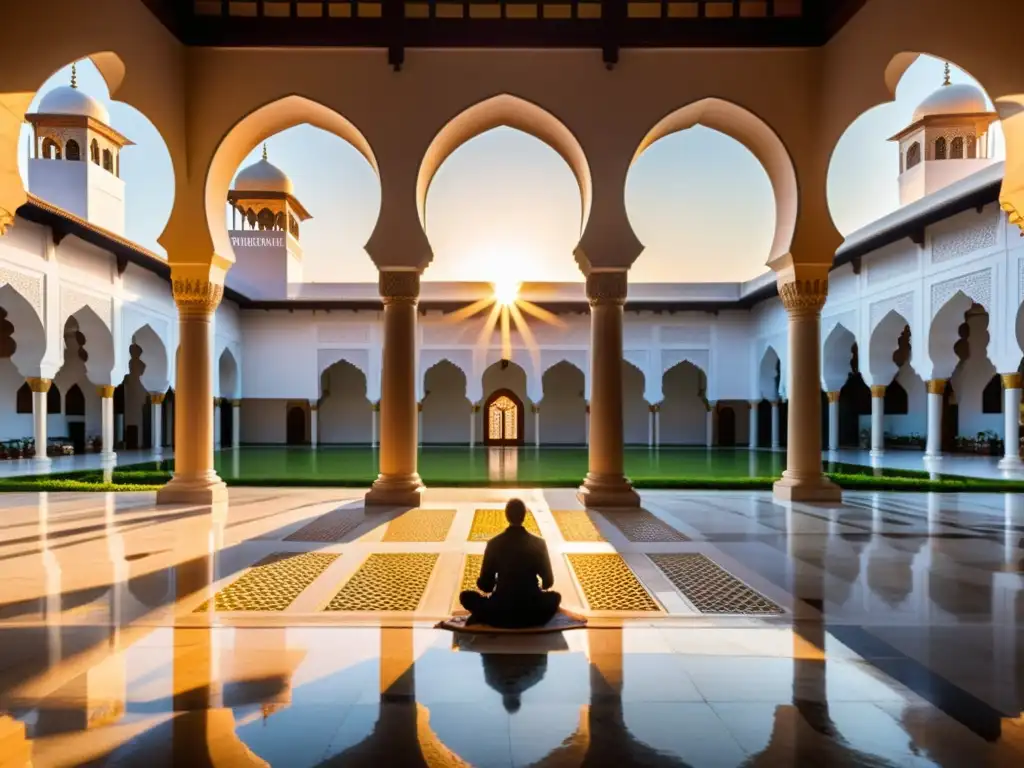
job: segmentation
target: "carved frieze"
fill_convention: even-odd
[[[987,268],[932,284],[931,293],[931,318],[933,319],[951,297],[957,293],[961,292],[976,303],[982,305],[988,310],[991,306],[992,282],[991,270]]]
[[[224,289],[223,284],[206,280],[191,278],[175,278],[172,282],[172,293],[176,304],[180,310],[188,310],[204,312],[213,312],[222,301]]]
[[[593,272],[586,277],[586,294],[592,306],[604,304],[625,304],[628,288],[627,273],[623,271],[616,271],[612,272]]]
[[[938,264],[953,260],[978,251],[994,247],[998,242],[999,215],[994,209],[984,214],[975,221],[966,226],[960,226],[949,231],[935,234],[932,239],[932,264]]]
[[[914,292],[907,292],[872,303],[870,307],[870,327],[872,332],[885,316],[894,311],[901,315],[908,323],[913,319],[914,301]]]
[[[29,303],[41,317],[43,312],[43,279],[41,275],[32,275],[4,266],[0,266],[0,286],[9,285]]]

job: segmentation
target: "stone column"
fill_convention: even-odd
[[[536,404],[532,404],[532,411],[534,418],[534,426],[535,448],[539,449],[540,445],[540,406]]]
[[[419,272],[386,270],[379,273],[379,287],[384,306],[384,326],[380,436],[380,473],[366,497],[366,504],[392,506],[419,506],[423,486],[417,468],[416,333],[416,313],[420,284]]]
[[[827,393],[828,405],[829,431],[829,452],[837,452],[839,449],[839,409],[840,391],[830,391]]]
[[[372,405],[371,432],[371,448],[375,449],[378,447],[379,425],[380,401],[374,401]]]
[[[706,448],[712,448],[714,445],[714,422],[717,404],[709,401],[706,406],[706,437],[705,435]]]
[[[220,409],[223,399],[215,397],[212,401],[213,437],[213,444],[214,450],[219,450],[221,446],[221,419]]]
[[[113,413],[113,441],[111,444],[111,448],[112,452],[117,446],[124,446],[124,427],[125,417],[123,413]]]
[[[779,401],[773,400],[771,403],[771,449],[780,449],[780,414]]]
[[[422,401],[418,401],[416,406],[417,410],[417,445],[422,444],[423,434],[423,419],[422,415],[423,409],[423,405]]]
[[[1019,423],[1022,394],[1022,385],[1024,378],[1020,373],[1015,372],[1008,374],[1002,374],[1001,377],[1004,388],[1004,456],[999,463],[999,468],[1012,471],[1023,471],[1024,467],[1020,457],[1020,428]]]
[[[648,443],[649,448],[653,448],[655,444],[655,428],[656,405],[649,405]]]
[[[591,419],[589,439],[589,470],[579,493],[580,500],[588,507],[639,507],[639,496],[624,475],[624,426],[623,403],[623,307],[627,292],[627,275],[625,271],[613,272],[595,272],[587,276],[586,290],[591,308]]]
[[[749,405],[750,409],[749,416],[749,430],[748,445],[750,449],[757,449],[759,446],[759,401],[750,401]]]
[[[774,496],[780,500],[833,502],[841,500],[841,490],[823,475],[822,465],[820,385],[821,377],[820,313],[826,299],[828,283],[826,273],[810,278],[797,274],[779,275],[779,293],[788,315],[788,344],[790,357],[787,392],[789,400],[788,423],[787,468],[774,486]]]
[[[886,385],[872,385],[870,389],[871,395],[871,422],[870,455],[875,458],[884,455],[884,401],[886,389]]]
[[[179,348],[175,390],[175,472],[173,478],[157,494],[158,504],[190,503],[195,504],[211,504],[227,501],[227,488],[214,469],[213,448],[214,427],[211,335],[211,319],[223,296],[223,285],[203,277],[175,277],[172,270],[172,290],[179,314]]]
[[[585,404],[585,443],[589,444],[590,438],[590,415],[591,413],[589,400]]]
[[[660,415],[661,403],[654,404],[654,443],[656,448],[660,447],[661,434],[660,427]]]
[[[316,402],[310,402],[310,439],[311,445],[314,449],[318,444],[318,406]]]
[[[149,400],[151,405],[152,441],[154,454],[158,456],[162,455],[162,407],[165,397],[165,393],[149,393]]]
[[[481,407],[479,403],[472,403],[470,411],[470,419],[469,442],[470,448],[474,448],[476,441],[476,425],[479,418]]]
[[[173,400],[167,404],[169,425],[168,434],[166,438],[167,445],[173,449],[176,443],[175,430],[175,416],[176,408]]]
[[[33,435],[35,443],[35,463],[41,467],[47,466],[52,463],[47,453],[47,444],[48,440],[47,427],[48,412],[47,407],[47,395],[52,383],[51,379],[39,378],[27,378],[27,382],[32,393],[33,413]]]
[[[113,449],[114,443],[114,408],[113,399],[115,387],[110,385],[102,385],[97,387],[97,391],[101,399],[101,459],[106,462],[116,460],[116,453]]]
[[[933,379],[926,382],[927,396],[927,436],[925,458],[934,461],[942,459],[942,442],[944,394],[947,382],[945,379]]]
[[[231,401],[232,413],[232,448],[236,450],[240,447],[240,431],[241,399],[235,399]]]

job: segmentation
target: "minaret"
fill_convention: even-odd
[[[123,148],[134,143],[111,127],[109,113],[102,103],[78,89],[77,68],[73,63],[70,86],[56,87],[42,98],[37,112],[26,116],[33,127],[32,151],[29,162],[29,192],[102,228],[122,236],[125,230],[125,183],[120,177],[120,155]]]
[[[228,274],[228,285],[251,298],[285,298],[288,294],[288,285],[302,283],[302,250],[299,242],[300,224],[312,217],[295,196],[293,184],[287,175],[269,161],[266,144],[263,145],[262,159],[240,171],[227,198],[232,210],[230,236],[236,259],[235,265]]]
[[[901,206],[911,203],[969,176],[995,162],[989,156],[989,129],[999,116],[988,109],[986,95],[977,87],[966,83],[952,84],[950,64],[946,62],[943,84],[917,107],[910,125],[889,140],[899,142],[900,150],[899,183]]]

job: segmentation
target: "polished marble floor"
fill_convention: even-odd
[[[0,765],[561,766],[1021,766],[1024,762],[1024,501],[1021,496],[847,493],[841,506],[778,505],[768,493],[644,492],[647,516],[641,526],[613,513],[580,517],[570,490],[430,490],[421,511],[364,513],[356,491],[236,488],[224,508],[154,507],[152,494],[6,494],[0,505]],[[459,638],[432,625],[452,609],[468,556],[483,551],[476,510],[498,508],[513,492],[527,500],[552,555],[558,588],[570,608],[590,615],[589,629],[551,636]],[[375,556],[427,556],[432,568],[405,610],[325,610]],[[620,556],[635,584],[590,592],[574,556]],[[708,598],[708,581],[677,583],[656,562],[700,555],[733,580]],[[247,591],[237,585],[256,581],[269,555],[321,566],[287,570]],[[656,608],[644,611],[594,606],[638,585]],[[740,594],[755,595],[773,610],[744,614]],[[262,611],[245,600],[282,597],[284,606]],[[564,522],[571,511],[592,535]],[[234,587],[242,603],[217,602]]]

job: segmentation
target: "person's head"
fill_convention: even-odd
[[[511,526],[522,526],[525,520],[526,514],[526,507],[522,500],[515,498],[508,501],[505,508],[505,515],[508,522]]]

